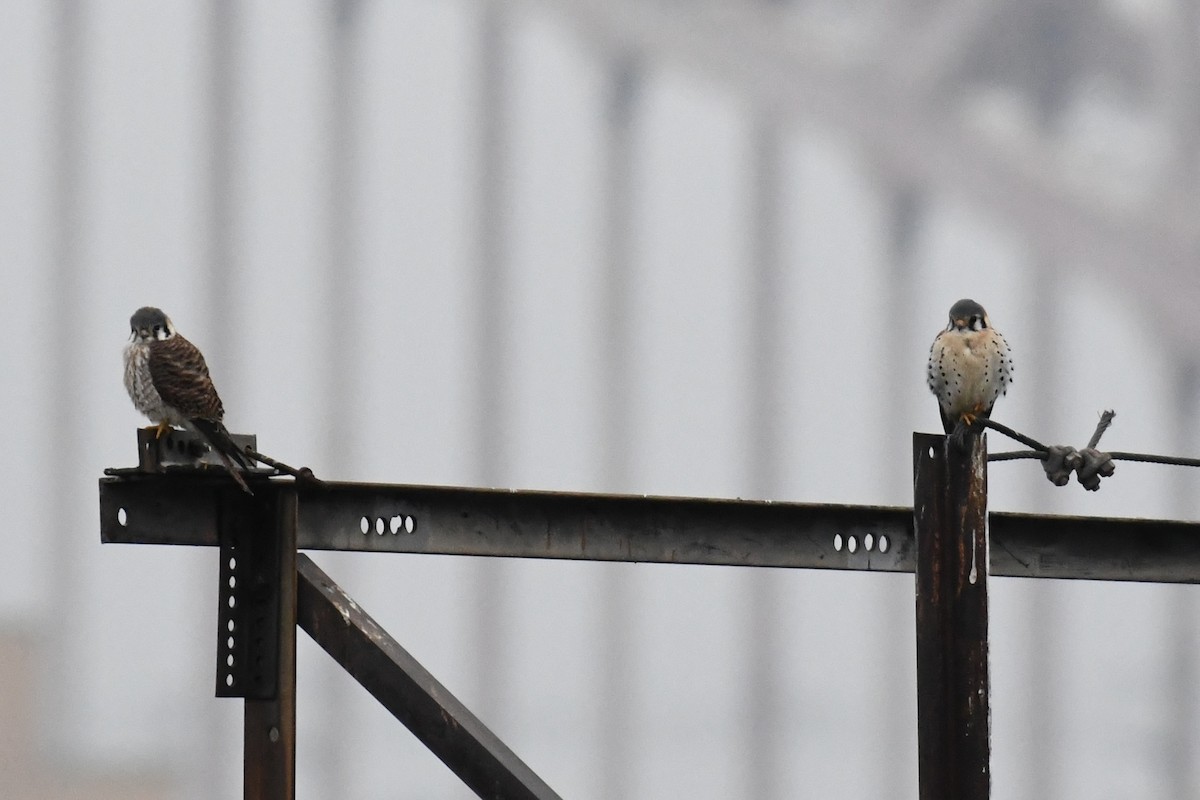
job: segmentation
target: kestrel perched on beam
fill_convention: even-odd
[[[988,418],[997,399],[1005,393],[1012,379],[1013,366],[1009,348],[1003,336],[993,328],[984,308],[972,299],[961,299],[950,308],[948,326],[936,336],[931,348],[927,368],[928,386],[939,402],[939,410],[945,432],[949,434],[961,425],[964,430],[972,425],[977,417]]]
[[[223,423],[224,408],[210,376],[205,360],[199,349],[176,331],[169,317],[159,308],[141,307],[130,318],[131,339],[124,351],[124,383],[134,406],[157,425],[159,437],[173,425],[194,431],[211,446],[240,487],[252,494],[238,468],[250,467],[248,460],[232,440]]]

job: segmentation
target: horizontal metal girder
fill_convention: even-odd
[[[915,569],[912,508],[588,494],[382,484],[326,483],[319,487],[298,486],[298,545],[300,549],[573,559],[585,560],[911,572]],[[1200,524],[1156,520],[991,513],[991,575],[1187,583],[1200,582]],[[187,475],[133,476],[100,479],[102,542],[216,546],[219,496],[233,485],[226,480]]]

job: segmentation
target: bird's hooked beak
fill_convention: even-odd
[[[955,330],[963,331],[969,329],[969,319],[965,318],[954,318],[952,321],[952,325]]]

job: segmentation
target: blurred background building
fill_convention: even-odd
[[[1016,350],[1016,384],[996,418],[1046,441],[1081,444],[1105,407],[1119,412],[1105,443],[1114,449],[1200,454],[1200,213],[1200,10],[1189,0],[803,1],[632,0],[195,2],[0,2],[0,302],[5,530],[0,543],[0,796],[30,798],[212,798],[240,796],[241,703],[212,698],[216,552],[99,545],[96,482],[104,467],[134,464],[136,416],[121,386],[120,355],[134,308],[159,304],[207,355],[235,431],[257,433],[262,450],[337,479],[909,505],[911,432],[939,426],[922,374],[929,343],[958,297],[979,299]],[[912,576],[323,554],[317,561],[566,798],[909,798],[917,796]],[[1188,587],[996,580],[992,584],[993,765],[995,798],[1191,798],[1200,794],[1200,594]],[[306,638],[300,637],[298,795],[307,798],[466,798],[467,790]],[[1196,519],[1196,475],[1126,463],[1098,495],[1051,487],[1029,461],[991,467],[993,509]]]

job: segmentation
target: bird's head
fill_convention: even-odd
[[[986,312],[981,305],[970,299],[962,299],[955,303],[949,311],[949,322],[946,330],[963,332],[980,331],[990,327],[990,322]]]
[[[146,343],[158,340],[165,340],[175,335],[175,329],[169,317],[160,309],[153,307],[142,307],[135,312],[130,319],[131,335],[131,341]]]

